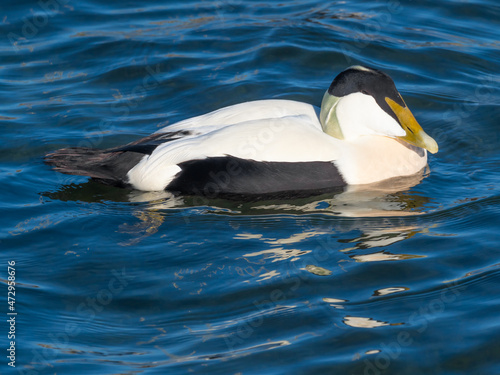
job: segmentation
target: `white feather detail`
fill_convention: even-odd
[[[310,119],[311,125],[318,126],[321,130],[321,126],[318,121],[317,109],[313,106],[309,104],[291,100],[271,99],[269,100],[261,100],[241,103],[219,109],[209,113],[184,120],[158,130],[157,133],[171,132],[185,130],[193,132],[196,135],[203,134],[229,126],[245,122],[259,120],[266,120],[274,118],[280,118],[288,116],[306,116]]]
[[[392,138],[379,136],[362,136],[344,145],[343,150],[342,157],[337,160],[336,164],[343,176],[345,181],[350,185],[358,185],[369,184],[395,177],[412,175],[422,170],[427,164],[427,151]]]
[[[342,98],[338,105],[337,116],[346,139],[340,140],[324,133],[318,118],[318,113],[312,105],[288,100],[266,100],[243,103],[221,109],[210,113],[185,120],[162,129],[158,132],[190,131],[189,135],[164,143],[157,147],[151,155],[146,155],[128,174],[129,183],[136,189],[147,191],[163,190],[182,169],[177,165],[190,160],[200,160],[210,157],[231,156],[249,160],[273,162],[301,162],[322,161],[333,162],[348,185],[369,184],[393,177],[411,175],[420,171],[428,163],[425,150],[414,147],[391,137],[404,135],[404,131],[395,120],[382,110],[371,96],[355,93]]]
[[[353,93],[342,97],[337,106],[336,111],[337,118],[342,128],[342,132],[346,140],[354,139],[360,136],[371,135],[378,135],[391,137],[404,136],[406,133],[397,121],[384,111],[380,107],[372,96],[359,93]]]
[[[334,161],[339,157],[341,148],[341,141],[323,133],[316,117],[314,122],[307,114],[277,118],[255,120],[226,126],[208,133],[167,142],[157,147],[152,154],[144,158],[133,168],[128,173],[129,182],[138,190],[162,190],[171,182],[180,169],[177,165],[190,160],[200,160],[209,157],[218,157],[231,156],[248,160],[276,162]]]

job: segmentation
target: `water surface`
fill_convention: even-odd
[[[1,4],[0,29],[0,178],[2,183],[0,252],[2,281],[7,278],[7,261],[16,261],[16,369],[3,358],[0,373],[47,374],[390,374],[500,374],[499,322],[500,284],[498,237],[500,202],[499,108],[500,104],[500,10],[495,0],[279,2],[236,1],[132,2],[58,0],[43,2],[12,1]],[[440,152],[429,159],[429,170],[411,181],[400,181],[368,191],[356,191],[288,201],[245,202],[176,197],[160,193],[143,193],[103,186],[81,177],[58,174],[42,164],[43,154],[64,146],[110,147],[129,142],[183,119],[243,101],[276,98],[292,99],[319,105],[324,92],[337,73],[353,64],[365,64],[389,73],[421,125],[440,144]],[[2,312],[7,310],[7,286],[1,296]],[[1,344],[7,349],[7,327],[4,323]]]

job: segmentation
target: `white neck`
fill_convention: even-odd
[[[372,135],[377,135],[390,137],[403,136],[406,134],[405,130],[401,127],[395,119],[390,116],[383,110],[380,107],[372,96],[359,93],[353,93],[339,99],[336,109],[336,116],[343,135],[345,140],[350,140],[355,139],[361,136]]]

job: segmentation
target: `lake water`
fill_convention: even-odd
[[[0,373],[12,374],[500,374],[500,187],[500,8],[497,0],[383,1],[155,1],[42,0],[1,2],[0,9],[0,178],[2,183],[0,257],[2,320]],[[319,105],[323,94],[336,74],[353,64],[365,64],[389,73],[422,127],[439,142],[440,152],[431,156],[425,175],[368,191],[354,191],[290,201],[242,202],[148,194],[99,185],[82,177],[58,174],[43,164],[43,154],[65,146],[111,147],[135,140],[171,123],[228,105],[256,99],[285,98]],[[8,365],[10,318],[8,307],[15,306],[15,368]],[[8,262],[15,261],[15,305],[7,302]]]

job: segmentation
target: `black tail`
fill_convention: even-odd
[[[57,171],[68,174],[87,176],[108,184],[124,187],[128,185],[127,173],[146,155],[150,155],[160,144],[181,138],[190,134],[188,131],[175,131],[177,132],[156,133],[128,144],[114,148],[108,149],[97,149],[81,147],[75,147],[60,149],[45,156],[45,163],[51,166]]]
[[[72,147],[58,150],[45,156],[44,162],[53,167],[56,171],[67,174],[86,176],[96,179],[108,184],[119,186],[126,186],[128,182],[127,173],[131,169],[144,157],[143,153],[120,151],[106,150],[78,147]]]

